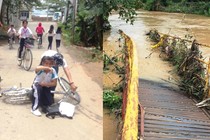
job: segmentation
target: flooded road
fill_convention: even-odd
[[[120,19],[119,20],[118,15],[111,15],[109,19],[112,27],[111,31],[109,33],[105,33],[104,38],[104,50],[116,50],[118,45],[117,41],[119,37],[117,31],[120,29],[124,31],[128,35],[132,38],[137,47],[139,62],[139,78],[160,82],[164,82],[164,80],[168,80],[173,75],[169,72],[174,68],[168,62],[164,61],[159,58],[159,52],[155,53],[149,58],[145,59],[151,52],[151,48],[150,50],[151,43],[145,34],[151,29],[157,29],[159,32],[169,34],[172,36],[178,36],[182,38],[189,34],[193,36],[199,43],[203,44],[210,45],[210,41],[209,37],[210,31],[210,18],[203,16],[186,14],[176,13],[152,12],[143,11],[139,11],[133,26]],[[204,57],[206,57],[206,61],[210,56],[210,48],[204,47],[200,47],[200,51],[201,50]],[[104,120],[104,128],[106,128],[106,123]],[[103,134],[106,135],[112,135],[110,134]],[[113,140],[117,139],[113,137]],[[175,86],[174,84],[170,86]]]

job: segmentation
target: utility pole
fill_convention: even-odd
[[[74,38],[75,24],[75,6],[76,2],[75,1],[77,0],[73,0],[73,20],[72,27],[73,25],[72,29],[73,41],[74,44]]]
[[[74,39],[75,25],[75,21],[77,10],[77,0],[73,0],[73,20],[72,27],[73,25],[72,29],[73,41],[74,44]]]
[[[2,4],[3,0],[0,0],[0,15],[1,13]]]
[[[49,9],[49,0],[47,0],[47,23],[48,21]]]

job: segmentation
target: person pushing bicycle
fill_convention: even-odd
[[[31,36],[32,36],[34,40],[35,38],[35,37],[32,32],[30,28],[28,26],[27,28],[28,22],[27,20],[23,20],[22,22],[22,26],[19,30],[18,32],[20,41],[20,47],[18,57],[19,60],[21,60],[21,56],[23,49],[23,48],[25,44],[25,40]]]

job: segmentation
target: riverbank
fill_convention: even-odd
[[[176,1],[158,1],[152,0],[150,1],[140,2],[136,4],[136,9],[141,8],[145,9],[146,10],[160,12],[180,13],[189,14],[195,14],[199,15],[210,16],[209,7],[210,2],[204,1],[199,1],[195,0],[190,1],[186,0]]]

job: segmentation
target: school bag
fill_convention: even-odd
[[[57,116],[66,117],[72,119],[75,111],[75,106],[67,102],[60,102],[62,103],[57,103],[50,106],[46,108],[46,117],[53,119]]]

